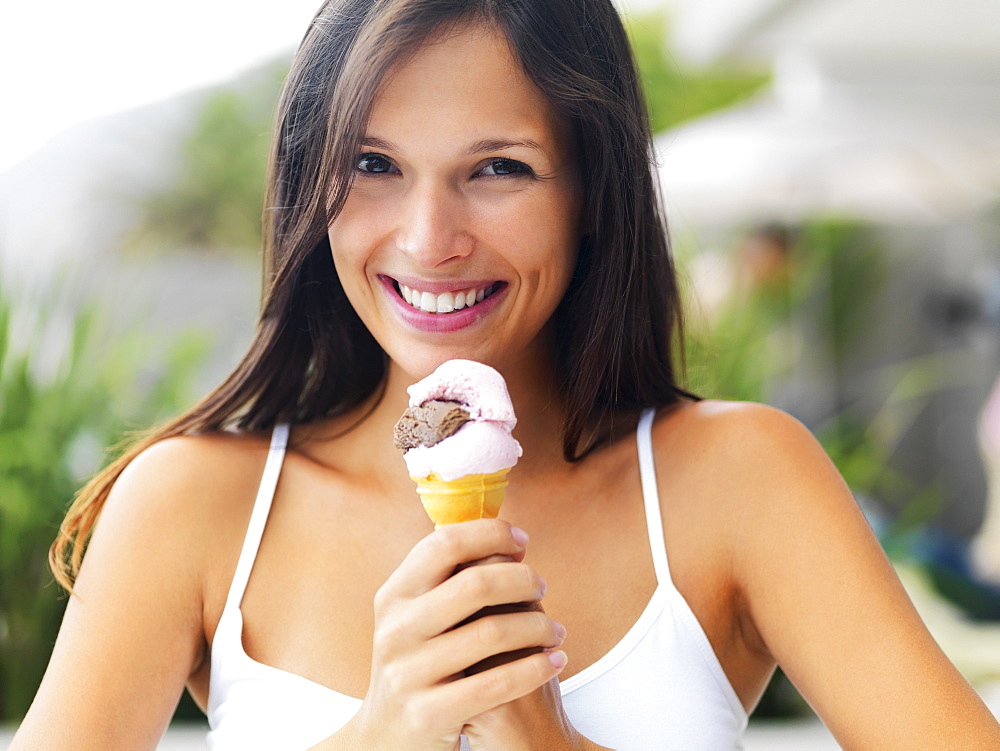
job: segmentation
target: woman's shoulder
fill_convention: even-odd
[[[689,594],[708,576],[718,591],[728,592],[731,609],[741,621],[741,634],[759,634],[754,614],[768,599],[769,588],[780,582],[791,569],[816,570],[816,551],[826,551],[827,560],[836,562],[830,570],[848,570],[860,544],[869,556],[878,547],[848,487],[818,441],[802,423],[781,410],[761,404],[705,400],[662,410],[654,424],[653,441],[665,533],[674,560],[691,567],[678,573]],[[764,640],[751,635],[750,642],[759,653]]]
[[[671,456],[683,455],[687,459],[698,458],[694,465],[710,471],[725,468],[731,472],[747,472],[752,474],[770,471],[784,463],[789,470],[803,461],[824,460],[825,453],[810,431],[794,417],[779,409],[759,403],[715,400],[684,401],[660,411],[653,426],[653,446],[658,457],[669,461]]]
[[[266,457],[270,444],[270,431],[243,432],[221,431],[171,436],[157,441],[148,446],[131,461],[125,472],[161,474],[179,479],[184,473],[203,472],[210,478],[225,478],[231,475],[238,475],[248,464],[261,463]]]
[[[155,442],[140,452],[125,468],[116,482],[112,493],[138,493],[151,500],[160,499],[170,505],[201,505],[201,501],[210,496],[220,499],[233,496],[233,491],[245,486],[256,485],[255,474],[258,479],[267,455],[269,444],[268,435],[260,433],[219,432],[202,434],[173,436]]]
[[[693,514],[717,524],[739,525],[743,534],[749,529],[759,529],[766,534],[768,522],[794,511],[806,502],[825,505],[831,513],[856,513],[853,497],[819,442],[801,422],[779,409],[756,403],[705,400],[684,403],[660,411],[653,426],[653,448],[657,466],[672,487],[660,496],[675,504],[683,504]]]
[[[268,452],[269,440],[266,434],[216,433],[170,437],[152,443],[129,462],[113,485],[99,516],[83,565],[100,568],[98,561],[115,561],[115,566],[136,566],[148,572],[161,587],[168,581],[177,589],[185,582],[188,596],[201,602],[205,618],[217,618],[241,547]],[[177,602],[187,602],[178,594]]]
[[[101,513],[101,523],[108,517],[116,517],[119,522],[138,532],[190,543],[245,521],[249,516],[268,450],[268,437],[262,434],[213,433],[169,437],[155,442],[144,449],[126,465],[112,487]]]
[[[760,404],[703,401],[665,410],[654,425],[654,448],[658,469],[664,468],[669,487],[660,489],[665,518],[669,510],[681,518],[683,527],[701,528],[740,578],[751,577],[776,555],[790,563],[808,560],[815,550],[834,539],[849,540],[872,535],[850,490],[816,438],[803,424],[783,411]],[[838,557],[850,547],[845,544],[830,554]]]
[[[713,399],[685,400],[659,410],[655,424],[659,426],[669,426],[673,429],[700,430],[712,430],[717,437],[734,431],[752,429],[770,432],[788,430],[796,428],[805,429],[798,420],[782,410],[762,403]]]

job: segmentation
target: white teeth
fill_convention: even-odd
[[[455,292],[447,292],[436,295],[411,288],[405,285],[399,284],[398,286],[401,297],[413,307],[425,312],[443,314],[472,307],[482,301],[496,290],[495,284],[479,289],[474,288]]]
[[[449,292],[441,293],[437,298],[437,313],[446,313],[453,312],[455,309],[454,303],[456,302],[453,294]]]

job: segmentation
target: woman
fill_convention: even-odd
[[[148,438],[84,490],[53,549],[56,567],[75,587],[48,672],[13,748],[148,748],[156,744],[185,685],[210,716],[214,748],[421,749],[474,749],[732,749],[778,661],[845,745],[862,748],[1000,748],[1000,727],[927,635],[837,473],[802,427],[768,408],[697,401],[679,388],[671,360],[678,315],[677,292],[651,176],[649,132],[625,34],[608,0],[330,0],[320,11],[297,56],[281,103],[269,182],[266,296],[256,340],[236,372],[196,409]],[[507,376],[525,455],[512,474],[503,516],[431,531],[391,437],[411,383],[454,356],[486,361]],[[462,671],[486,656],[525,646],[544,650],[474,676]],[[540,601],[545,612],[523,610],[454,626],[488,605]],[[78,569],[82,544],[93,526],[86,559]]]

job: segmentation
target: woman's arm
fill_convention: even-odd
[[[176,439],[152,447],[128,467],[112,490],[93,535],[40,689],[11,746],[12,751],[55,749],[154,749],[166,729],[189,675],[205,657],[202,621],[203,554],[213,541],[203,473],[190,474],[188,468],[203,466],[196,439]]]
[[[950,663],[921,622],[847,487],[816,441],[802,425],[779,411],[754,405],[731,407],[716,435],[715,456],[726,456],[726,472],[719,473],[735,523],[733,570],[753,624],[772,655],[845,748],[1000,748],[1000,726],[967,682]]]

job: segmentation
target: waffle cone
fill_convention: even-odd
[[[509,467],[494,473],[467,475],[454,480],[446,481],[433,474],[426,477],[410,477],[417,485],[417,489],[426,512],[436,526],[483,518],[496,518],[503,501]]]

